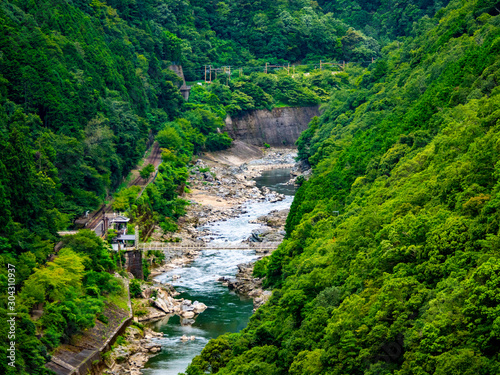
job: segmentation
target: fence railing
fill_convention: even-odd
[[[182,250],[257,250],[275,250],[282,242],[267,242],[245,243],[219,242],[215,242],[195,244],[172,243],[166,242],[150,242],[148,243],[141,243],[138,245],[136,250],[146,251],[153,250],[169,251]]]

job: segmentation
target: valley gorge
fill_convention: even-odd
[[[348,0],[288,1],[110,0],[7,0],[0,3],[0,312],[0,373],[10,375],[112,375],[216,374],[221,375],[401,375],[500,374],[500,261],[500,170],[500,6],[496,0],[362,1]]]

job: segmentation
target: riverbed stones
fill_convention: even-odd
[[[193,304],[193,311],[197,314],[201,313],[207,309],[207,306],[203,303],[201,303],[197,301],[196,300]]]
[[[181,311],[180,314],[181,317],[185,319],[191,319],[195,317],[195,313],[192,311]]]
[[[184,197],[193,203],[187,207],[187,214],[179,220],[179,231],[172,233],[162,233],[159,227],[153,235],[153,241],[181,241],[185,243],[196,244],[215,239],[217,235],[199,227],[211,222],[227,220],[244,214],[244,203],[252,200],[273,203],[286,197],[267,188],[259,189],[253,179],[265,169],[288,167],[294,164],[295,151],[289,150],[270,150],[263,158],[233,167],[210,164],[200,159],[195,163],[195,167],[191,170],[188,185],[193,194]],[[197,301],[177,299],[174,289],[164,288],[159,284],[143,290],[142,296],[145,302],[151,305],[146,318],[153,317],[152,310],[166,319],[173,314],[178,314],[182,325],[192,325],[196,316],[207,309],[206,305]],[[253,264],[244,264],[239,267],[238,273],[234,279],[220,278],[221,282],[239,293],[248,295],[254,299],[254,308],[258,308],[268,299],[271,293],[262,289],[262,280],[253,277]],[[283,229],[288,212],[275,212],[257,220],[265,227],[251,236],[257,241],[281,241],[284,234]],[[155,275],[186,265],[199,255],[199,251],[180,251],[175,254],[165,254],[168,263],[154,269]],[[117,374],[135,375],[144,359],[145,355],[156,351],[158,347],[144,344],[141,354],[129,356],[134,365]],[[182,342],[196,340],[194,336],[184,336],[180,338]],[[264,256],[265,252],[258,255]]]
[[[105,360],[106,369],[102,372],[106,374],[141,374],[140,370],[148,360],[152,356],[161,351],[161,344],[156,340],[164,335],[163,334],[155,332],[148,328],[141,329],[135,326],[129,326],[123,335],[124,339],[121,344],[117,346],[111,351],[109,356]]]

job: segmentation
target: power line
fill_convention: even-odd
[[[188,73],[196,75],[204,75],[205,81],[207,83],[212,83],[212,71],[217,79],[218,72],[227,75],[230,80],[231,71],[239,71],[239,77],[246,72],[254,72],[259,71],[267,74],[269,70],[277,70],[281,69],[286,70],[290,75],[290,64],[286,65],[271,65],[268,63],[262,66],[239,66],[241,67],[225,66],[215,67],[212,65],[206,65],[202,68],[183,69],[184,73]],[[315,63],[292,65],[293,72],[295,73],[295,69],[304,68],[313,68],[322,70],[324,66],[328,65],[333,66],[339,66],[343,71],[348,64],[370,64],[375,62],[375,58],[370,61],[352,61],[348,62],[344,61],[341,62],[337,61],[319,61],[319,65]]]

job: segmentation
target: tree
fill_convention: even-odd
[[[143,180],[148,180],[150,176],[154,171],[155,169],[153,164],[148,164],[147,166],[142,169],[141,168],[140,174],[141,178],[145,179]]]
[[[69,249],[61,249],[57,258],[52,262],[47,263],[47,265],[38,269],[27,279],[21,295],[24,301],[29,301],[28,305],[47,301],[56,301],[64,298],[65,294],[70,287],[78,288],[80,286],[84,271],[84,267],[83,263],[84,259]]]

